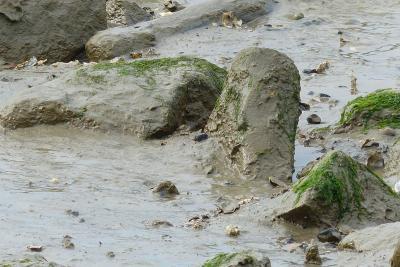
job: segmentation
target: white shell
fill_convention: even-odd
[[[396,193],[400,193],[400,181],[396,182],[395,187],[394,185],[394,190]]]

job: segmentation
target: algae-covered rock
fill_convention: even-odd
[[[344,153],[339,151],[332,151],[325,155],[311,170],[308,174],[296,183],[290,191],[281,196],[282,207],[278,213],[278,217],[296,223],[304,225],[315,224],[324,224],[333,226],[337,224],[344,225],[354,228],[361,228],[368,224],[377,224],[392,221],[400,220],[400,198],[380,177],[371,171],[364,165],[360,164]]]
[[[340,122],[340,126],[345,127],[362,127],[366,129],[371,128],[383,128],[389,126],[393,128],[400,128],[400,91],[393,89],[380,89],[363,97],[359,97],[349,102],[345,107],[341,115]]]
[[[3,267],[63,267],[63,265],[48,261],[48,260],[39,254],[35,254],[33,255],[26,255],[18,259],[12,260],[4,260],[0,261],[0,266]]]
[[[62,122],[70,122],[75,125],[94,127],[106,130],[117,130],[136,134],[143,138],[158,137],[172,133],[180,125],[185,124],[194,130],[203,126],[207,120],[221,91],[226,71],[202,59],[185,57],[112,63],[107,62],[83,67],[66,75],[43,84],[22,90],[16,95],[6,101],[0,101],[0,124],[4,127],[13,129],[33,126],[39,124],[54,124]]]
[[[240,173],[248,177],[267,180],[270,176],[286,183],[290,181],[293,171],[295,137],[300,111],[300,77],[297,69],[292,60],[285,55],[272,49],[254,48],[248,48],[239,53],[232,63],[223,92],[210,118],[207,128],[210,133],[218,138],[232,164],[237,167]]]
[[[205,262],[201,267],[270,267],[271,265],[270,260],[266,257],[258,253],[250,252],[241,252],[237,253],[222,253],[217,255],[213,258]]]

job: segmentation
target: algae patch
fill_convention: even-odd
[[[224,253],[220,253],[213,258],[209,260],[202,265],[202,267],[218,267],[227,262],[237,255],[237,253],[230,253],[232,254]]]
[[[400,91],[392,89],[382,89],[374,92],[363,97],[359,97],[349,102],[345,107],[340,119],[339,124],[343,126],[353,125],[358,126],[362,126],[366,129],[373,127],[382,128],[389,126],[393,128],[400,128]]]

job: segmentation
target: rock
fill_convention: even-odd
[[[193,140],[197,142],[200,142],[208,139],[208,134],[206,133],[199,133],[201,134],[197,134],[194,138]]]
[[[153,21],[146,22],[133,26],[122,28],[118,27],[99,32],[88,41],[86,45],[86,51],[89,58],[96,61],[112,58],[126,54],[132,51],[139,51],[155,45],[157,40],[161,40],[165,36],[170,36],[177,33],[183,32],[210,24],[220,19],[222,13],[228,10],[232,11],[245,23],[251,21],[260,16],[266,14],[272,5],[270,0],[210,0],[203,3],[192,5],[177,13],[173,16],[165,16]]]
[[[12,129],[30,127],[39,124],[53,124],[67,122],[73,125],[91,128],[97,128],[108,131],[115,130],[135,134],[143,138],[156,138],[168,135],[174,132],[180,125],[185,124],[195,131],[204,126],[222,89],[226,71],[204,60],[186,57],[149,60],[140,60],[132,62],[122,62],[112,63],[106,62],[82,67],[57,79],[30,88],[24,89],[8,99],[0,99],[0,123],[3,127]]]
[[[271,264],[269,258],[259,253],[244,251],[246,252],[232,253],[221,253],[217,255],[213,258],[205,262],[202,266],[203,267],[260,267],[271,267]]]
[[[105,0],[68,0],[70,1],[56,0],[26,1],[18,0],[2,0],[0,3],[0,36],[2,36],[0,43],[0,59],[2,58],[7,62],[12,63],[16,63],[24,61],[34,56],[40,59],[47,59],[49,63],[60,61],[68,61],[80,54],[83,51],[85,44],[97,31],[106,29],[107,25],[106,23]]]
[[[301,111],[306,111],[310,110],[310,105],[309,104],[300,102],[300,107]]]
[[[291,20],[299,20],[304,18],[304,14],[300,12],[299,13],[289,14],[287,17]]]
[[[320,124],[321,122],[321,118],[316,114],[312,114],[307,117],[307,122],[310,124]]]
[[[279,197],[280,205],[276,212],[278,217],[304,226],[315,225],[326,225],[330,226],[337,225],[338,229],[342,227],[357,229],[370,225],[383,223],[391,221],[396,221],[400,219],[400,197],[376,174],[372,172],[364,165],[357,162],[341,151],[331,151],[319,160],[307,175],[296,183],[291,190]]]
[[[169,227],[173,227],[173,224],[167,221],[159,220],[155,220],[152,222],[152,226],[155,227],[163,227],[161,226]]]
[[[65,235],[62,242],[63,247],[67,249],[74,249],[75,247],[74,243],[72,241],[72,237],[68,235]]]
[[[229,225],[225,228],[225,231],[226,235],[230,236],[231,237],[235,237],[239,235],[240,233],[240,231],[238,227],[237,226]]]
[[[114,258],[115,257],[115,253],[111,251],[110,251],[106,253],[106,256],[110,258]]]
[[[133,25],[139,22],[151,20],[152,16],[138,5],[134,0],[107,0],[106,3],[107,19],[109,27],[110,26]]]
[[[392,222],[375,226],[367,227],[363,229],[355,231],[346,236],[339,244],[339,248],[344,249],[353,249],[359,251],[376,253],[381,252],[386,255],[389,260],[400,239],[400,222]]]
[[[207,131],[221,143],[230,163],[237,168],[240,173],[248,177],[260,179],[267,181],[268,177],[273,177],[286,183],[290,181],[293,172],[294,152],[294,144],[298,120],[301,111],[299,106],[300,78],[298,71],[292,60],[285,55],[274,50],[259,48],[249,48],[240,52],[234,60],[231,67],[221,96],[212,114],[206,127]]]
[[[396,131],[392,128],[388,127],[384,127],[386,128],[383,128],[381,132],[382,132],[383,135],[390,136],[396,136]]]
[[[383,128],[385,127],[400,128],[400,91],[393,89],[381,89],[383,90],[378,90],[363,97],[358,97],[347,104],[344,108],[339,123],[342,127],[351,126],[355,128],[362,126],[364,129],[375,128]]]
[[[184,9],[184,7],[182,5],[175,1],[171,0],[165,0],[164,2],[164,6],[165,10],[172,12],[174,12]]]
[[[311,245],[306,249],[305,262],[307,264],[312,264],[321,265],[322,263],[322,261],[319,254],[319,250],[317,245]]]
[[[391,266],[392,267],[400,267],[400,242],[399,240],[396,246],[390,262]]]
[[[334,228],[329,228],[321,231],[318,235],[318,240],[321,242],[339,243],[342,238],[340,232]]]
[[[41,252],[43,250],[43,246],[37,245],[30,245],[26,248],[29,248],[27,249],[33,252]]]
[[[162,196],[169,196],[178,195],[179,193],[179,192],[176,186],[170,181],[166,181],[162,182],[153,189],[153,193],[158,193]]]
[[[367,166],[372,169],[381,169],[385,167],[384,159],[381,152],[378,152],[376,151],[372,153],[368,156],[367,162]]]
[[[315,68],[317,74],[321,74],[325,73],[326,70],[329,69],[330,65],[331,64],[327,61],[321,63],[317,66],[316,70]]]

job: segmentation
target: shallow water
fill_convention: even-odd
[[[303,254],[285,252],[277,243],[277,239],[292,234],[300,241],[310,239],[313,235],[291,228],[280,227],[267,223],[261,210],[268,205],[268,187],[261,184],[236,180],[229,177],[208,178],[197,166],[210,148],[210,143],[195,144],[189,137],[174,137],[168,140],[166,146],[161,146],[159,141],[142,142],[130,136],[98,133],[59,126],[35,128],[0,134],[0,225],[3,240],[0,244],[0,259],[13,258],[26,253],[26,246],[36,244],[46,246],[42,254],[48,259],[70,266],[198,266],[206,259],[219,252],[253,248],[266,252],[274,266],[303,266]],[[299,127],[303,130],[315,127],[306,124],[306,117],[313,112],[320,115],[325,126],[336,122],[345,103],[356,96],[350,94],[350,81],[352,73],[357,77],[359,96],[380,88],[400,86],[400,2],[395,0],[377,1],[282,1],[276,4],[268,19],[253,29],[231,29],[209,26],[165,39],[156,48],[162,56],[193,55],[227,66],[238,51],[249,46],[269,47],[283,52],[293,59],[300,70],[314,67],[327,59],[332,65],[325,75],[302,75],[302,101],[307,102],[318,93],[325,93],[338,100],[338,105],[330,108],[326,103],[313,104],[311,110],[301,115]],[[226,215],[211,219],[210,225],[203,230],[194,230],[183,225],[193,216],[207,213],[214,210],[220,196],[231,200],[236,196],[259,196],[261,201],[250,204],[248,209],[233,215]],[[150,188],[163,180],[172,180],[182,193],[174,199],[164,200],[152,194]],[[296,171],[300,170],[306,163],[320,155],[317,149],[296,145]],[[244,231],[238,239],[225,237],[224,229],[227,224],[237,224]],[[75,250],[62,249],[61,243],[63,236],[68,234],[74,238]],[[149,225],[155,219],[170,221],[175,227],[154,229]],[[298,21],[287,20],[286,15],[292,12],[304,12],[305,18]],[[0,90],[0,97],[12,94],[19,83],[14,83]],[[334,265],[336,254],[325,254],[324,266]],[[350,42],[341,48],[339,44],[338,30],[343,31],[343,38]],[[68,215],[67,209],[79,211],[79,217]],[[107,251],[113,251],[116,255],[115,259],[106,258]],[[34,83],[45,81],[44,76]]]

